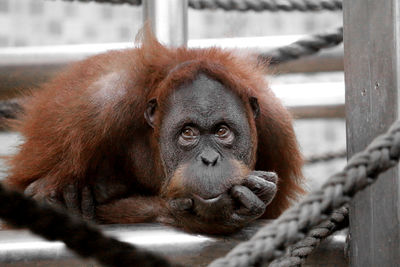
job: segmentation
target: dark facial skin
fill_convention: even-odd
[[[226,191],[227,187],[235,177],[234,171],[237,167],[232,164],[233,158],[249,166],[252,148],[250,134],[250,128],[243,103],[235,94],[216,81],[211,79],[204,75],[200,75],[192,84],[183,85],[170,96],[167,103],[170,108],[165,115],[160,130],[160,147],[168,179],[172,176],[178,165],[187,165],[182,176],[186,177],[184,186],[189,188],[195,193],[204,198],[213,198]],[[204,183],[196,183],[200,178]]]
[[[251,132],[248,117],[242,100],[230,90],[220,83],[201,73],[191,84],[184,84],[170,95],[166,104],[168,108],[160,126],[160,150],[169,186],[166,191],[174,191],[169,205],[172,212],[184,226],[188,225],[190,229],[202,230],[206,227],[212,227],[210,221],[226,224],[227,232],[259,217],[264,213],[266,206],[273,198],[276,192],[276,175],[272,173],[249,170],[253,145],[251,139]],[[205,231],[210,232],[210,228]]]

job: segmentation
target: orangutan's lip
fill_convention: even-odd
[[[217,202],[222,198],[222,194],[219,195],[215,197],[205,199],[196,194],[193,194],[194,198],[197,200],[206,204],[211,204]]]

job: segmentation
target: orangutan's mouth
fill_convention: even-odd
[[[205,199],[200,196],[196,194],[193,194],[193,196],[196,200],[201,202],[205,204],[213,204],[217,202],[221,199],[223,194],[219,194],[219,195],[215,197],[207,198]]]

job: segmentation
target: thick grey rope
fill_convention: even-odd
[[[319,244],[323,240],[334,232],[342,229],[348,226],[348,205],[335,210],[329,218],[311,229],[305,238],[299,241],[295,244],[286,249],[286,252],[284,256],[270,263],[270,267],[289,267],[300,266]],[[347,154],[346,150],[343,150],[335,152],[330,152],[320,155],[314,155],[306,158],[306,164],[312,164],[320,162],[324,162],[345,157]]]
[[[340,27],[333,32],[324,34],[317,34],[308,36],[287,46],[280,47],[271,51],[260,54],[258,58],[261,63],[265,62],[269,62],[270,65],[273,65],[297,59],[301,57],[310,55],[314,54],[318,52],[322,49],[333,47],[338,45],[343,42],[343,27]]]
[[[330,218],[313,228],[306,237],[295,244],[286,249],[286,254],[281,258],[279,258],[271,263],[269,267],[289,267],[300,266],[305,260],[314,250],[320,243],[323,240],[334,232],[348,226],[348,207],[347,205],[333,212]],[[347,153],[346,149],[341,151],[329,152],[318,155],[313,155],[306,158],[305,164],[313,164],[346,157]]]
[[[249,241],[241,243],[225,256],[214,261],[208,266],[213,267],[227,266],[231,267],[248,266],[258,266],[269,263],[274,260],[280,257],[284,254],[284,248],[293,244],[305,238],[312,228],[328,218],[333,211],[348,203],[357,192],[376,181],[377,175],[396,165],[399,160],[400,154],[400,121],[396,121],[391,127],[387,133],[378,137],[362,152],[357,154],[352,157],[343,171],[332,176],[328,180],[321,189],[310,194],[302,201],[285,212],[277,219],[267,226],[260,229]]]
[[[52,241],[59,240],[65,243],[67,247],[74,251],[82,257],[92,257],[105,266],[122,267],[128,266],[155,267],[179,266],[170,262],[162,256],[136,247],[127,243],[119,241],[113,238],[105,236],[96,228],[87,223],[81,219],[71,216],[64,211],[53,208],[46,204],[40,204],[33,200],[17,192],[8,190],[0,183],[0,217],[13,226],[17,227],[30,229],[32,232]]]
[[[342,10],[342,0],[189,0],[189,7],[199,10],[208,9],[221,9],[227,11],[257,11],[255,12],[268,11],[274,12],[281,11],[299,11],[303,12],[314,11],[320,11],[324,10],[335,11]],[[75,0],[82,2],[92,2],[105,3],[118,4],[141,5],[142,0]],[[63,0],[66,1],[76,1],[74,0]]]
[[[305,164],[313,164],[323,162],[325,162],[346,157],[347,153],[347,152],[344,148],[343,150],[333,151],[326,152],[322,154],[318,154],[307,156],[305,160]]]
[[[333,212],[329,219],[314,227],[310,230],[306,237],[295,244],[286,249],[287,253],[283,257],[271,262],[270,267],[291,267],[300,266],[321,242],[323,240],[331,234],[348,226],[348,205],[347,205]]]

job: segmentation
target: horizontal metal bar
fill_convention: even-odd
[[[305,57],[295,60],[280,64],[279,64],[271,70],[275,73],[295,73],[318,72],[343,71],[343,52],[339,49],[335,49],[328,52],[322,52],[313,56]]]
[[[186,233],[173,228],[156,224],[116,225],[104,227],[105,233],[121,240],[164,255],[173,261],[178,262],[186,266],[205,266],[216,258],[224,255],[231,249],[240,242],[249,239],[261,225],[268,223],[264,220],[261,220],[235,234],[230,236],[209,236]],[[25,230],[4,230],[0,232],[0,266],[8,267],[31,266],[39,267],[42,266],[100,266],[90,260],[84,260],[80,259],[68,250],[63,243],[46,241],[39,237],[33,235]],[[347,266],[346,260],[344,254],[346,232],[339,232],[325,240],[309,258],[309,262],[315,262],[318,258],[318,265],[307,265],[310,266]]]
[[[107,44],[91,44],[50,46],[34,47],[22,47],[0,48],[0,99],[12,96],[18,94],[21,90],[34,88],[51,77],[62,69],[69,63],[83,59],[89,56],[108,51],[133,47],[133,43],[111,43]],[[205,39],[199,40],[190,40],[187,45],[192,48],[199,47],[209,47],[216,46],[226,48],[248,49],[249,51],[260,52],[264,52],[285,45],[292,43],[303,36],[293,36],[256,37],[246,38]],[[330,71],[343,70],[343,59],[341,48],[339,47],[322,53],[316,56],[312,56],[279,65],[272,70],[273,73]]]
[[[10,47],[0,48],[0,66],[15,66],[26,65],[63,64],[73,61],[79,60],[89,56],[104,52],[111,50],[125,49],[134,47],[134,43],[130,42],[122,43],[87,44],[44,46]],[[215,46],[232,49],[236,48],[241,49],[249,49],[260,52],[265,51],[290,44],[306,36],[301,35],[289,35],[285,36],[255,37],[212,39],[200,39],[188,41],[188,47],[193,48],[205,48]]]
[[[277,97],[281,99],[283,103],[289,110],[295,119],[333,118],[345,118],[345,101],[344,97],[345,93],[344,82],[320,82],[318,83],[311,83],[271,84],[271,87]]]
[[[294,119],[312,119],[345,118],[345,106],[346,105],[343,104],[339,105],[329,105],[321,106],[323,105],[305,106],[298,106],[288,107],[288,109],[292,115]]]

